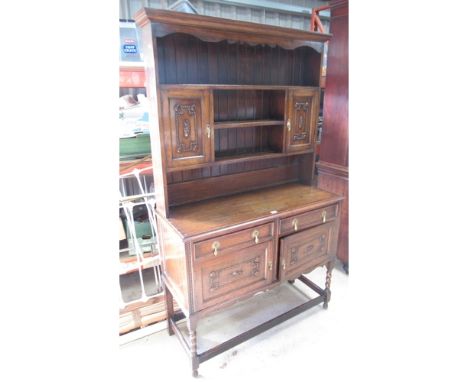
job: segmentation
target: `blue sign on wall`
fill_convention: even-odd
[[[137,30],[134,23],[126,23],[123,26],[121,22],[120,31],[120,60],[126,62],[141,62],[142,60],[140,54],[139,44]]]
[[[132,40],[128,39],[126,39],[124,44],[123,47],[123,52],[126,54],[137,54],[138,52],[136,42]]]

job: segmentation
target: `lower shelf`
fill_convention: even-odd
[[[230,161],[234,162],[238,162],[242,160],[246,160],[271,158],[284,156],[284,154],[279,152],[269,151],[260,151],[254,152],[237,154],[215,153],[215,161],[217,162],[222,161],[224,164]]]

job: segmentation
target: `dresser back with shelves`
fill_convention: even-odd
[[[315,139],[320,97],[320,76],[323,42],[327,41],[328,35],[261,25],[252,30],[252,24],[214,18],[145,9],[136,15],[136,21],[142,29],[144,56],[152,55],[153,65],[147,66],[151,101],[154,109],[150,116],[158,130],[153,140],[159,140],[153,146],[153,156],[160,156],[154,160],[162,187],[159,191],[158,212],[165,216],[171,216],[171,207],[217,197],[285,183],[296,182],[311,185],[314,177]]]

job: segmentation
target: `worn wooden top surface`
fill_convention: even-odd
[[[342,200],[342,197],[320,189],[302,184],[292,183],[248,192],[175,207],[170,208],[168,221],[184,238],[196,236],[216,230],[231,228],[238,225],[254,222],[262,223],[279,216],[284,217]]]

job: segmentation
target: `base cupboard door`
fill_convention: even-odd
[[[308,273],[315,267],[325,263],[331,259],[333,255],[334,243],[334,237],[335,223],[328,223],[299,232],[286,237],[282,238],[280,242],[280,272],[282,280],[290,280],[295,278],[304,273]]]
[[[197,311],[221,302],[225,302],[242,296],[267,286],[273,282],[273,276],[275,272],[275,267],[273,255],[273,241],[268,241],[248,247],[224,253],[217,258],[201,261],[197,261],[194,265],[194,272],[195,308]]]

